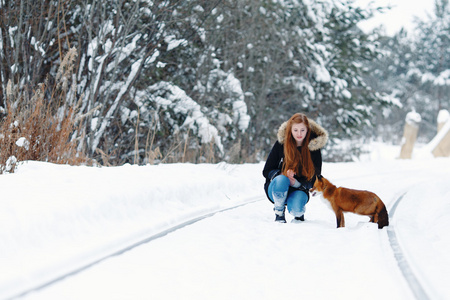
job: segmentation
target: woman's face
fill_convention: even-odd
[[[301,146],[304,139],[307,134],[307,128],[305,124],[303,123],[297,123],[292,125],[291,133],[293,137],[296,141],[297,142],[297,146]]]

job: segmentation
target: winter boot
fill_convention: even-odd
[[[303,215],[299,217],[298,217],[293,218],[297,221],[305,221],[304,216],[305,215]]]
[[[305,219],[304,220],[304,215],[303,215],[299,217],[293,217],[295,218],[291,220],[291,223],[300,223],[304,221]]]
[[[284,211],[279,211],[275,210],[275,214],[276,218],[275,217],[275,222],[284,223],[286,223],[285,215]]]
[[[284,215],[281,215],[281,216],[277,214],[276,215],[275,222],[284,223],[286,223],[286,220]]]

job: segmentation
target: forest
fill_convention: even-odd
[[[425,20],[418,20],[413,33],[402,30],[393,36],[386,36],[379,27],[367,34],[358,27],[359,23],[388,8],[375,6],[359,7],[350,0],[183,0],[14,0],[0,0],[0,173],[12,172],[18,163],[28,160],[43,161],[62,164],[112,166],[125,164],[192,163],[213,163],[224,161],[231,163],[257,162],[265,159],[275,140],[278,127],[295,112],[302,112],[328,130],[331,139],[322,155],[326,161],[352,161],[361,154],[363,145],[372,140],[380,140],[387,143],[400,143],[406,114],[414,110],[421,115],[419,141],[428,142],[436,133],[436,119],[440,109],[450,109],[450,11],[448,0],[435,0],[435,11]]]

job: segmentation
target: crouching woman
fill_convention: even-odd
[[[294,220],[299,221],[304,221],[305,206],[309,199],[309,190],[313,185],[317,174],[321,176],[322,161],[321,150],[325,145],[328,139],[328,134],[325,129],[313,121],[308,119],[304,114],[296,113],[288,121],[283,123],[278,130],[277,139],[268,157],[263,170],[263,175],[266,179],[264,187],[267,197],[274,205],[275,217],[275,221],[279,222],[286,223],[285,214],[285,207],[287,206],[288,212],[294,216]]]

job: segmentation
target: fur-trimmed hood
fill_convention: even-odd
[[[311,129],[311,133],[310,137],[309,146],[308,147],[310,151],[315,151],[320,149],[324,147],[326,144],[328,140],[328,132],[321,126],[314,121],[310,119],[308,119]],[[286,121],[279,127],[277,135],[278,141],[279,143],[284,144],[285,134],[286,129],[287,125],[287,121]]]

